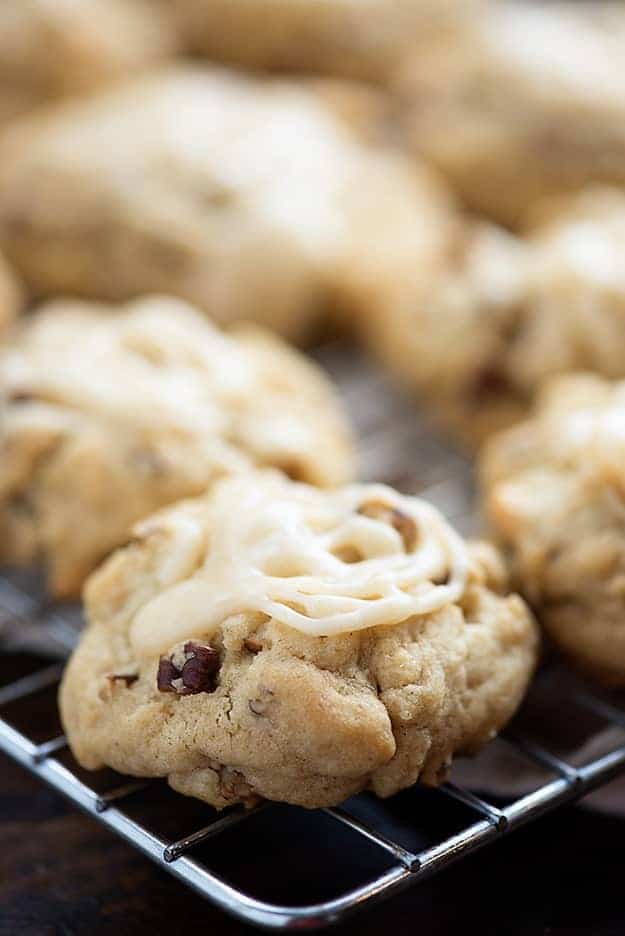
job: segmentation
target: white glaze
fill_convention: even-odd
[[[418,498],[403,496],[383,485],[353,485],[328,493],[267,474],[221,481],[208,503],[205,521],[209,539],[204,560],[190,579],[172,585],[142,608],[131,625],[131,642],[138,656],[164,652],[184,638],[210,636],[226,617],[245,612],[260,612],[309,636],[320,637],[398,623],[413,616],[432,612],[459,600],[465,587],[469,563],[466,546],[435,508]],[[401,535],[386,519],[374,519],[358,512],[359,506],[379,501],[413,519],[418,530],[415,546],[408,553]],[[172,534],[171,550],[184,550],[186,533],[182,526]],[[349,546],[363,559],[346,563],[336,553]]]

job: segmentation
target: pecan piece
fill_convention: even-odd
[[[373,500],[361,505],[358,510],[359,514],[387,523],[394,527],[401,536],[406,552],[411,552],[416,546],[418,535],[417,526],[413,518],[394,507],[379,500]]]
[[[209,645],[202,645],[189,641],[184,644],[182,659],[179,666],[174,661],[174,655],[168,657],[162,656],[159,661],[157,676],[157,688],[163,692],[173,692],[180,695],[187,695],[215,691],[220,667],[220,659],[219,652]]]
[[[163,692],[175,692],[176,690],[173,685],[174,681],[179,680],[180,676],[180,672],[169,658],[162,656],[159,660],[159,665],[157,675],[157,688]]]

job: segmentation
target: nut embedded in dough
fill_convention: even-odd
[[[60,695],[63,722],[74,754],[86,769],[108,765],[129,775],[166,777],[173,788],[219,808],[263,797],[313,808],[335,804],[365,788],[384,798],[416,782],[441,783],[455,753],[474,752],[496,734],[520,704],[537,660],[538,640],[532,616],[520,598],[510,594],[495,549],[485,544],[465,545],[432,506],[376,485],[357,485],[323,492],[267,472],[219,481],[205,497],[167,508],[137,530],[137,541],[113,555],[90,579],[85,591],[88,626],[66,670]],[[180,673],[194,644],[211,648],[212,676],[199,691],[185,692]],[[407,546],[389,513],[359,514],[360,505],[382,501],[413,520],[419,535]],[[110,672],[140,674],[130,685],[110,681]],[[191,557],[188,540],[203,544]]]

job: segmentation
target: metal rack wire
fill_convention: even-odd
[[[553,776],[537,788],[500,807],[461,786],[449,782],[440,788],[439,794],[463,804],[471,818],[460,830],[421,850],[410,849],[383,832],[373,823],[359,818],[351,800],[345,808],[332,808],[318,811],[372,844],[387,858],[387,864],[377,875],[327,900],[297,905],[269,902],[243,890],[210,869],[194,852],[199,846],[242,823],[247,823],[262,810],[281,809],[275,804],[264,804],[252,810],[237,807],[222,817],[207,808],[211,821],[177,839],[158,835],[128,812],[125,805],[151,783],[113,776],[104,792],[80,777],[67,752],[63,734],[36,741],[28,734],[13,727],[8,719],[0,718],[0,749],[122,837],[177,878],[226,911],[248,922],[271,929],[292,929],[322,927],[341,920],[348,913],[411,886],[527,822],[594,789],[625,770],[625,743],[578,768],[525,737],[504,736],[506,744]],[[47,688],[54,689],[60,679],[62,664],[52,662],[0,689],[0,716],[5,709]],[[603,700],[580,690],[575,700],[609,724],[625,727],[625,713]],[[5,613],[14,596],[14,587],[4,581],[0,585],[0,607]]]
[[[355,880],[353,875],[329,896],[309,901],[270,900],[234,880],[227,870],[215,867],[204,846],[219,837],[222,842],[240,827],[248,849],[253,849],[255,837],[252,825],[261,814],[277,815],[286,807],[265,803],[251,810],[236,808],[224,815],[202,805],[201,821],[190,829],[154,830],[153,816],[168,810],[166,797],[174,796],[161,781],[138,781],[111,773],[88,775],[73,762],[63,735],[54,731],[42,737],[42,725],[16,725],[15,714],[39,693],[49,693],[46,710],[55,708],[51,699],[61,676],[62,662],[40,662],[19,678],[0,688],[0,749],[197,892],[239,919],[270,929],[312,929],[336,923],[350,913],[405,889],[538,817],[585,794],[625,771],[625,713],[614,699],[592,692],[567,674],[567,707],[577,706],[581,718],[571,717],[577,723],[590,718],[593,732],[601,735],[609,727],[610,749],[596,752],[581,763],[563,756],[557,745],[537,741],[532,711],[538,710],[541,729],[549,720],[549,711],[541,692],[563,676],[558,670],[544,670],[523,712],[499,741],[515,757],[538,771],[540,778],[528,789],[505,796],[478,795],[463,784],[447,783],[434,793],[414,790],[401,823],[394,812],[396,797],[384,804],[364,794],[337,808],[297,813],[317,824],[322,817],[327,823],[327,837],[350,833],[361,848],[368,847],[376,859]],[[59,657],[68,652],[76,637],[75,622],[59,611],[50,611],[31,585],[0,578],[0,622],[18,619],[53,648]],[[434,500],[439,496],[447,497],[446,512],[454,514],[449,502],[456,505],[456,523],[470,513],[461,491],[466,484],[461,461],[447,459],[422,477]],[[396,481],[396,470],[375,460],[388,449],[380,439],[382,420],[360,428],[371,474]],[[420,796],[443,799],[446,813],[460,807],[459,820],[453,828],[418,831],[428,813]],[[360,401],[359,410],[370,415],[374,407],[362,401],[364,390],[376,399],[387,390],[366,380],[361,386],[358,371],[348,379],[342,367],[345,393]],[[411,417],[396,414],[395,426],[400,425],[405,446],[422,449],[428,438]],[[149,815],[141,810],[148,795],[152,797]],[[304,840],[298,840],[298,855],[307,848]],[[379,410],[388,413],[388,400]]]

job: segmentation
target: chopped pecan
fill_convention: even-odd
[[[358,513],[368,517],[388,523],[395,528],[402,538],[406,552],[411,552],[416,546],[418,535],[417,526],[413,518],[394,507],[379,500],[374,500],[365,503],[359,507]]]
[[[166,692],[176,691],[173,685],[174,682],[180,678],[181,673],[169,658],[162,656],[159,661],[159,665],[157,675],[157,687],[159,691]]]
[[[176,666],[173,655],[169,657],[162,656],[159,661],[157,676],[157,688],[163,692],[172,692],[182,695],[196,694],[202,692],[213,692],[217,686],[217,678],[220,667],[220,659],[219,652],[209,645],[202,645],[189,641],[184,644],[182,658]]]

